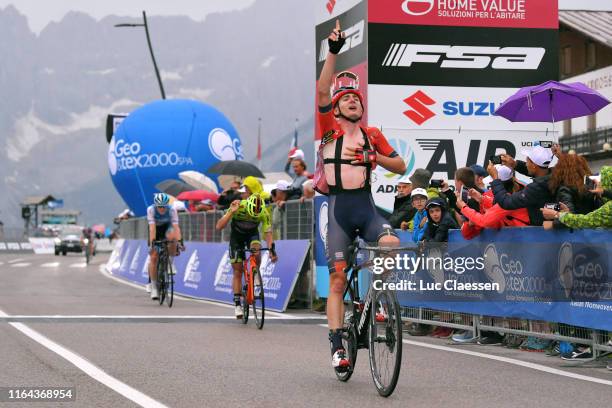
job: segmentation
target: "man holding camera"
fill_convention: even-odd
[[[493,162],[489,163],[487,170],[493,179],[491,186],[496,202],[502,208],[506,210],[514,210],[520,208],[527,208],[531,226],[542,226],[544,219],[540,209],[547,203],[553,202],[555,198],[551,193],[548,186],[549,180],[551,176],[551,171],[549,167],[553,159],[553,152],[550,148],[546,148],[541,146],[536,146],[528,150],[522,152],[527,157],[526,162],[518,161],[508,155],[501,155],[501,163],[520,173],[529,175],[533,177],[533,182],[529,184],[523,189],[510,195],[505,188],[503,182],[499,179],[497,171]]]

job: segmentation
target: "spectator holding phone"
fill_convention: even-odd
[[[523,154],[527,156],[526,162],[516,161],[511,157],[507,155],[502,155],[502,163],[518,172],[522,172],[526,168],[528,174],[533,177],[533,182],[529,184],[522,190],[509,194],[504,186],[503,182],[499,179],[497,170],[491,161],[487,169],[493,179],[491,186],[494,195],[495,201],[500,207],[506,210],[515,210],[521,208],[527,208],[529,215],[530,225],[542,226],[544,219],[540,210],[545,203],[553,202],[554,198],[549,189],[548,184],[551,177],[551,173],[549,166],[553,158],[553,154],[550,148],[545,148],[541,146],[536,146],[528,150],[523,151]]]
[[[475,175],[475,183],[478,188],[484,191],[488,189],[487,188],[483,180],[489,176],[486,170],[483,166],[476,164],[474,164],[469,167],[473,170],[473,171]]]

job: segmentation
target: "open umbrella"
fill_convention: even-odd
[[[177,196],[177,199],[181,200],[190,201],[201,201],[207,199],[209,199],[216,203],[219,195],[208,191],[200,190],[194,190],[192,191],[187,191],[182,193]]]
[[[610,103],[603,95],[581,83],[562,83],[555,81],[548,81],[539,85],[522,88],[503,102],[495,112],[496,115],[501,116],[513,122],[552,122],[569,119],[593,114]]]
[[[211,179],[205,175],[199,172],[195,171],[184,171],[179,173],[179,176],[183,181],[196,189],[211,191],[211,192],[218,193],[218,188],[215,182]]]
[[[155,185],[155,188],[167,194],[174,196],[178,196],[181,192],[191,191],[195,190],[195,188],[180,180],[167,179]]]
[[[254,165],[250,163],[244,161],[238,160],[228,160],[226,161],[222,161],[217,163],[208,169],[207,172],[215,174],[229,175],[233,175],[242,177],[253,176],[260,178],[265,178],[264,174]]]

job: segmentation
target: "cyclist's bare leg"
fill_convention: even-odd
[[[330,286],[329,295],[327,303],[327,312],[328,326],[330,330],[340,329],[343,327],[344,313],[344,309],[343,296],[347,280],[346,275],[343,270],[345,268],[336,266],[336,271],[330,274]]]
[[[173,257],[177,252],[178,231],[170,230],[166,232],[166,239],[170,242],[168,243],[168,247],[169,255],[170,253]]]
[[[242,282],[243,264],[242,262],[238,262],[236,263],[232,263],[233,275],[233,292],[234,294],[238,294],[242,292]]]
[[[152,246],[150,253],[149,252],[150,257],[148,271],[149,269],[149,276],[151,280],[152,283],[157,282],[157,270],[158,254],[157,250],[153,247]]]

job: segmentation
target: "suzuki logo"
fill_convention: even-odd
[[[326,5],[327,11],[328,9],[329,14],[332,14],[334,8],[336,3],[336,0],[329,0]]]
[[[403,12],[407,14],[415,16],[419,16],[424,15],[428,13],[433,9],[434,5],[434,0],[404,0],[401,6]]]
[[[490,66],[493,69],[537,70],[545,54],[545,49],[540,47],[506,47],[482,46],[461,46],[418,44],[403,44],[395,43],[390,45],[389,49],[382,63],[383,66],[411,67],[413,63],[429,63],[438,64],[441,58],[440,68],[471,69],[484,69]]]
[[[423,92],[419,90],[412,95],[403,100],[413,110],[408,110],[403,113],[414,122],[418,125],[422,124],[431,118],[435,116],[434,112],[426,107],[426,105],[432,105],[437,102],[431,98]]]

